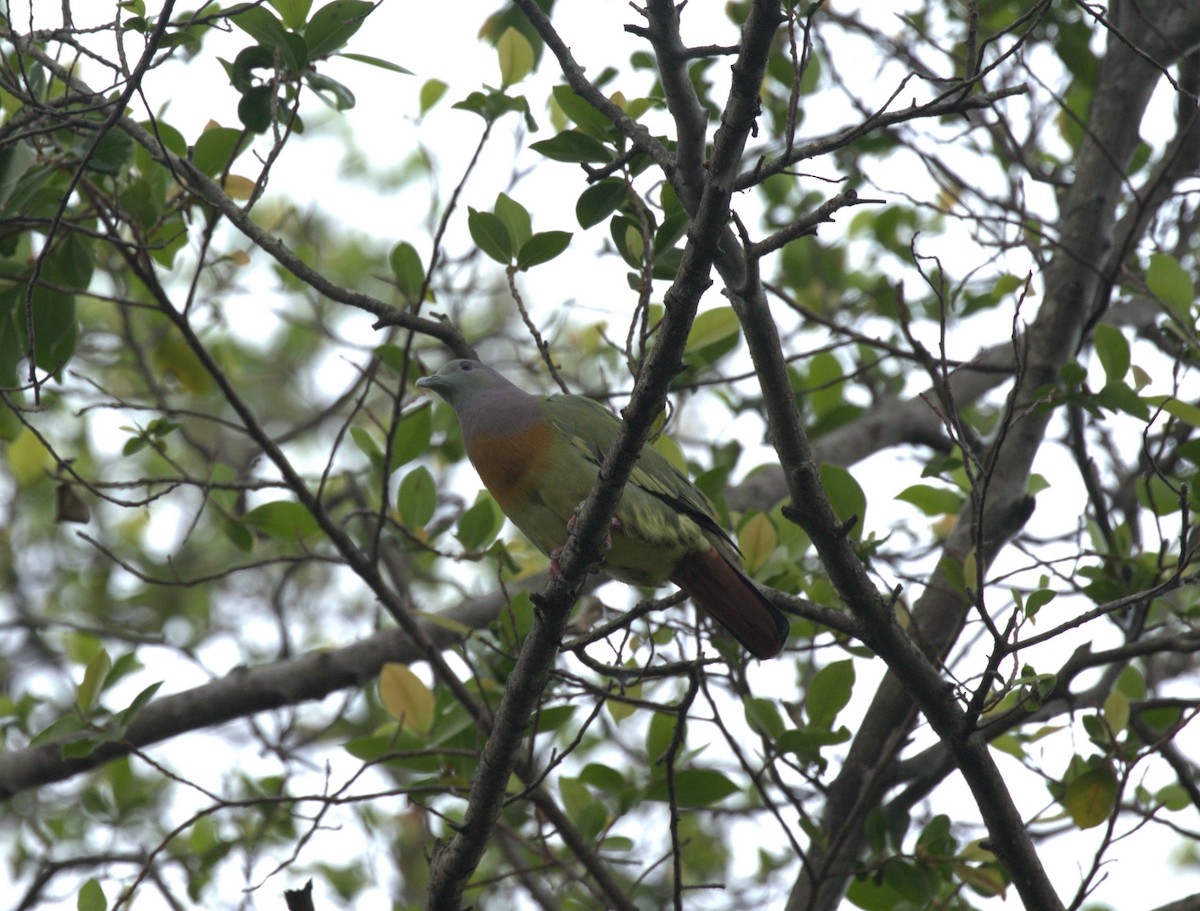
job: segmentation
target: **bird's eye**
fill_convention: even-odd
[[[471,371],[474,367],[468,363],[463,363],[460,367],[461,370],[467,372]]]

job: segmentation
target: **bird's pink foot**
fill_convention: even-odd
[[[561,545],[550,551],[550,561],[549,574],[552,579],[562,579],[562,574],[559,560],[565,547]],[[606,554],[612,547],[612,533],[623,531],[623,526],[617,518],[613,517],[610,524],[610,528],[606,535],[601,547]],[[577,507],[567,521],[568,533],[572,532],[578,520],[580,509]],[[589,567],[589,573],[598,573],[600,568],[598,564]]]

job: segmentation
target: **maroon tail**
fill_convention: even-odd
[[[715,549],[690,553],[680,561],[671,580],[688,594],[692,600],[718,621],[747,649],[757,658],[764,659],[777,656],[786,642],[789,632],[788,620],[743,573]]]

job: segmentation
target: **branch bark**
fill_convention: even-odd
[[[735,63],[733,85],[714,143],[712,158],[676,278],[665,297],[666,312],[634,388],[620,431],[604,459],[595,485],[585,502],[560,558],[562,578],[553,581],[537,603],[534,620],[506,686],[472,788],[464,821],[453,837],[433,854],[426,906],[430,911],[456,908],[492,834],[502,806],[507,781],[554,662],[569,615],[588,567],[601,559],[603,541],[627,479],[657,417],[663,408],[669,383],[681,367],[681,357],[700,298],[711,284],[710,274],[728,218],[732,181],[757,112],[757,91],[764,74],[771,40],[781,18],[778,4],[758,0],[752,6],[742,32],[741,50]],[[586,97],[599,93],[587,83],[562,40],[533,0],[516,1],[557,57],[572,86]]]

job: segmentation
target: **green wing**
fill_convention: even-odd
[[[668,506],[671,512],[688,518],[705,533],[737,551],[736,545],[720,524],[711,502],[659,452],[648,446],[643,449],[627,483]],[[572,395],[557,395],[546,397],[546,412],[550,420],[585,460],[599,468],[619,429],[621,421],[602,405],[588,398]]]

